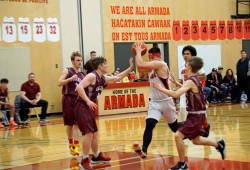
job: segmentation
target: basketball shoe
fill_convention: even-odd
[[[70,155],[71,154],[73,156],[79,155],[79,147],[81,146],[76,146],[73,144],[69,144]],[[79,144],[78,143],[78,145],[79,145]]]
[[[142,147],[137,143],[139,142],[134,142],[133,146],[133,150],[142,158],[146,158],[147,156],[147,155],[144,151],[143,153]]]
[[[217,142],[218,146],[216,149],[219,151],[223,160],[226,158],[226,146],[224,140],[220,140],[222,141]]]
[[[4,126],[0,121],[0,128],[3,128]]]
[[[10,121],[10,126],[17,126],[17,123],[13,120]]]
[[[188,170],[188,167],[186,163],[184,162],[178,162],[175,166],[169,169],[170,170]]]
[[[93,156],[91,160],[91,163],[95,164],[98,163],[106,163],[110,161],[112,159],[109,157],[104,156],[102,152],[100,152],[98,156],[98,157]]]
[[[90,167],[90,163],[89,158],[84,158],[86,159],[82,159],[81,163],[81,167],[82,166],[84,170],[93,170],[91,166]]]

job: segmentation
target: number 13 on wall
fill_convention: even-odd
[[[15,21],[13,17],[7,18],[9,17],[4,17],[3,20],[2,28],[2,32],[3,38],[2,36],[3,41],[8,42],[15,42],[17,38],[16,35],[16,30]]]

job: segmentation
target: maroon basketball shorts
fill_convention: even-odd
[[[79,128],[83,135],[87,134],[88,133],[94,133],[98,131],[98,130],[95,118],[94,111],[91,110],[87,104],[83,101],[78,99],[75,104],[74,106],[74,110],[76,117],[76,121],[79,127]]]
[[[62,99],[62,105],[63,113],[64,125],[74,126],[72,125],[76,124],[76,120],[74,112],[74,105],[76,101],[77,97],[78,96],[70,95],[64,95]]]
[[[190,140],[194,139],[198,136],[202,136],[205,132],[204,128],[203,130],[203,125],[206,119],[206,115],[205,113],[199,114],[190,114],[190,112],[187,116],[187,118],[183,125],[179,128],[178,129],[182,134]]]

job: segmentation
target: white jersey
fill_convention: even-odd
[[[162,81],[163,81],[157,74],[154,70],[149,74],[150,90],[150,96],[151,100],[156,101],[162,101],[167,99],[170,98],[168,95],[154,88],[152,84],[154,80],[155,81],[158,82],[161,86],[165,88],[170,89],[170,87],[169,76],[165,78],[163,78],[166,82],[166,86],[164,85]],[[168,67],[166,63],[165,63],[167,68],[168,70]]]
[[[151,101],[150,99],[148,111],[146,119],[152,118],[158,121],[160,121],[161,117],[163,116],[167,123],[172,123],[176,121],[176,108],[172,97],[169,96],[164,93],[159,91],[152,86],[152,82],[155,81],[159,83],[160,83],[161,86],[167,89],[171,89],[170,88],[169,74],[166,78],[160,78],[154,70],[149,74],[150,90],[150,95]],[[161,61],[165,63],[168,71],[169,71],[167,64],[163,61]],[[163,84],[163,81],[165,81],[167,82]]]

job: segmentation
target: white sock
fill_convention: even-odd
[[[99,156],[100,152],[98,151],[92,154],[97,158]]]
[[[10,121],[14,120],[14,117],[10,117]]]
[[[83,154],[82,158],[85,159],[89,157],[88,153],[87,155]]]

